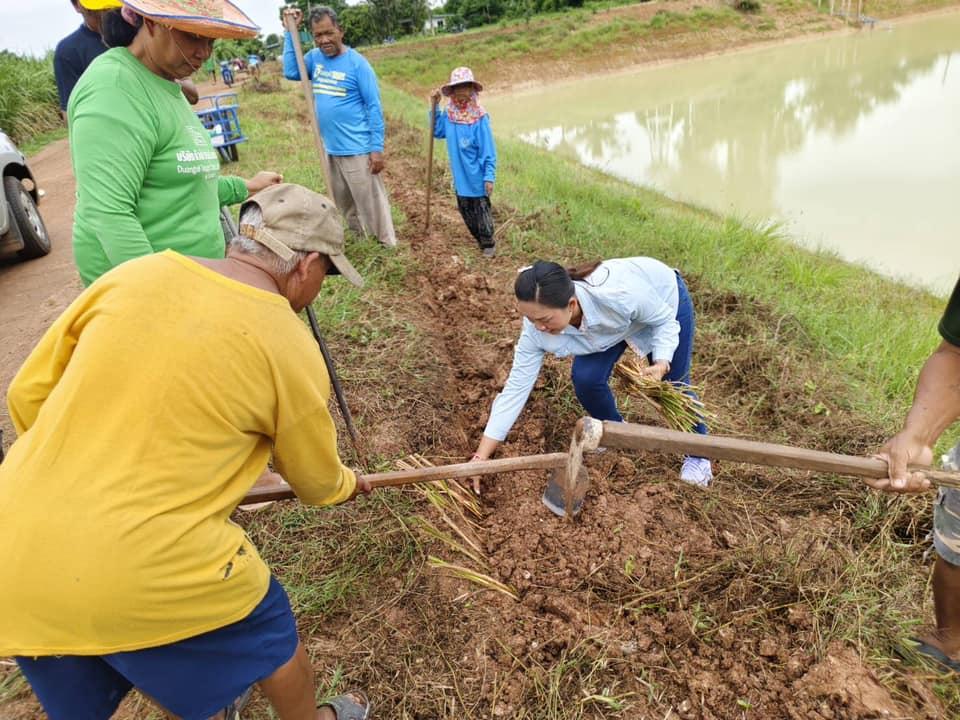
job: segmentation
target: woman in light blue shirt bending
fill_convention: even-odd
[[[608,382],[613,369],[628,345],[650,361],[645,373],[654,378],[689,385],[696,313],[681,274],[659,261],[645,256],[601,261],[568,270],[554,262],[538,261],[518,274],[514,288],[523,321],[522,331],[516,346],[512,369],[502,392],[496,398],[474,460],[487,460],[507,435],[524,406],[537,379],[546,353],[561,357],[573,356],[572,380],[576,396],[589,415],[599,420],[623,421]],[[709,459],[686,456],[679,479],[705,488],[713,478]],[[709,431],[702,420],[692,429],[702,435]]]

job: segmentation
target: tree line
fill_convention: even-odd
[[[354,5],[348,5],[342,0],[331,0],[327,5],[337,11],[346,44],[353,46],[380,43],[408,35],[420,34],[431,15],[442,14],[446,16],[441,32],[459,30],[497,22],[502,19],[518,19],[529,18],[538,13],[554,12],[583,6],[585,0],[446,0],[444,5],[431,11],[428,0],[366,0]],[[324,4],[305,0],[298,0],[290,4],[300,7],[306,18],[309,14],[309,8]]]

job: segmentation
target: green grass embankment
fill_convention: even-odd
[[[939,340],[935,328],[945,302],[927,292],[914,289],[825,253],[814,253],[795,246],[776,230],[764,229],[674,202],[657,193],[640,188],[555,156],[520,141],[500,137],[498,141],[499,158],[497,198],[523,215],[538,216],[536,232],[507,232],[505,245],[518,256],[568,259],[644,255],[657,257],[703,279],[715,288],[765,303],[779,315],[796,318],[822,359],[822,374],[846,377],[855,388],[853,409],[883,427],[894,428],[908,407],[919,368]],[[391,86],[382,90],[387,112],[412,125],[424,125],[425,103]],[[444,158],[444,148],[439,148],[434,155]]]
[[[449,68],[464,64],[478,71],[486,71],[494,64],[506,67],[516,62],[533,63],[565,57],[587,60],[609,53],[634,50],[636,45],[656,36],[663,38],[686,32],[705,33],[754,21],[725,5],[694,8],[688,12],[663,9],[649,13],[651,17],[633,17],[626,13],[600,12],[595,8],[536,16],[529,22],[518,21],[478,28],[473,32],[431,40],[424,39],[412,40],[404,44],[373,51],[371,55],[381,78],[409,90],[421,91],[441,84],[448,78]],[[778,8],[783,0],[778,0],[770,5]]]

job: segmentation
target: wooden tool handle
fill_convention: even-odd
[[[866,478],[881,479],[888,476],[887,462],[877,458],[844,455],[789,446],[713,435],[701,435],[636,424],[604,422],[601,445],[609,448],[632,449],[678,453],[701,457],[804,470],[818,471]],[[960,489],[960,473],[934,470],[922,466],[910,465],[909,470],[923,473],[933,484]]]
[[[284,15],[284,21],[285,29],[290,33],[292,46],[295,52],[301,83],[302,90],[313,130],[314,137],[320,157],[320,162],[325,184],[325,194],[331,201],[335,203],[325,147],[319,125],[314,98],[312,78],[308,76],[298,27],[292,16]]]
[[[567,453],[553,453],[475,462],[471,462],[391,472],[369,474],[359,476],[370,482],[373,489],[446,479],[460,478],[535,469],[550,469],[564,467],[567,462]],[[275,500],[289,499],[296,496],[288,484],[274,486],[251,489],[240,504],[244,505]]]
[[[426,181],[426,201],[425,224],[425,231],[429,231],[430,225],[432,183],[433,155],[435,138],[434,134],[436,122],[437,106],[431,102],[430,126],[429,131],[427,168]]]

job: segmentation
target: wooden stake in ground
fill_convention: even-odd
[[[430,223],[431,196],[432,184],[433,151],[435,138],[434,133],[438,106],[431,98],[431,110],[429,134],[428,155],[426,181],[426,208],[425,231],[429,231]]]
[[[336,203],[333,193],[326,151],[319,127],[313,95],[312,80],[307,73],[298,27],[292,15],[284,14],[284,21],[285,29],[291,34],[291,41],[296,54],[301,83],[316,142],[320,157],[326,189],[326,194],[332,202]]]

